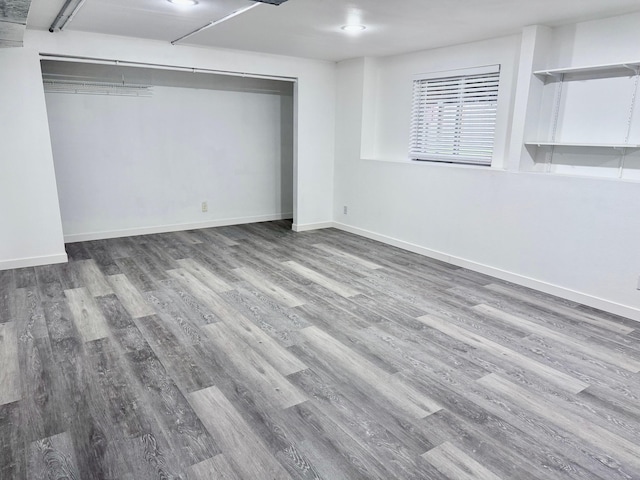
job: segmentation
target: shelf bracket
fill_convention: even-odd
[[[551,135],[551,142],[554,143],[556,142],[556,135],[557,131],[560,107],[562,97],[563,93],[564,79],[565,75],[562,73],[556,77],[559,79],[559,83],[556,89],[556,95],[554,101],[554,115],[552,128]],[[553,159],[555,151],[555,147],[556,146],[552,145],[550,150],[547,154],[546,167],[546,171],[549,172],[551,171],[551,164],[553,163]]]
[[[627,122],[627,129],[625,137],[625,143],[629,143],[630,137],[631,137],[633,116],[635,111],[636,102],[637,102],[638,91],[640,80],[640,73],[636,73],[635,78],[634,86],[632,94]]]

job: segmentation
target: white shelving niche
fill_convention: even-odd
[[[592,176],[640,181],[640,102],[638,98],[640,79],[640,61],[540,70],[533,72],[539,81],[544,82],[539,109],[537,133],[533,138],[525,138],[525,144],[534,162],[527,168],[531,171],[584,176]]]

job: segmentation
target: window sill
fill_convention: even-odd
[[[396,159],[374,158],[363,158],[360,160],[371,162],[396,163],[395,164],[413,165],[420,167],[450,168],[457,168],[490,171],[502,170],[504,169],[492,166],[456,163],[439,162],[433,161],[434,162],[427,161],[404,159]]]

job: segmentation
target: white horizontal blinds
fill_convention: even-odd
[[[413,85],[413,101],[410,148],[411,159],[486,165],[491,165],[494,140],[499,82],[499,65],[478,69],[465,70],[464,74],[422,77],[415,78]]]

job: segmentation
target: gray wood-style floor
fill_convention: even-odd
[[[260,479],[519,479],[639,479],[640,475],[640,324],[336,230],[294,234],[286,221],[72,244],[68,244],[69,264],[0,272],[0,479]]]

